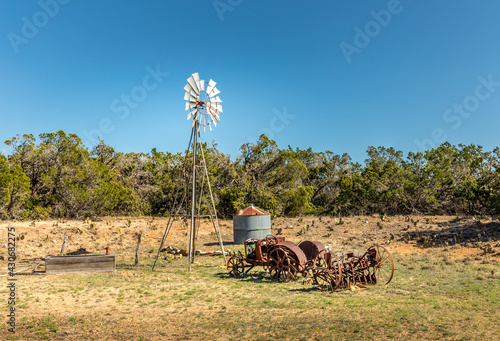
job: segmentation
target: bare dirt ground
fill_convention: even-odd
[[[342,251],[364,249],[375,243],[389,245],[391,250],[401,253],[421,253],[433,247],[448,247],[452,249],[451,256],[455,258],[464,258],[484,254],[496,257],[500,257],[500,222],[489,217],[411,216],[411,217],[397,216],[393,217],[366,216],[342,218],[322,217],[284,218],[272,219],[272,233],[286,236],[288,240],[298,243],[304,240],[318,240],[329,246],[335,251]],[[164,218],[101,218],[94,221],[55,220],[24,222],[0,221],[0,230],[3,237],[0,241],[4,254],[7,243],[6,233],[8,225],[16,227],[18,262],[26,262],[42,258],[48,255],[60,255],[65,233],[67,233],[65,253],[74,252],[83,247],[89,253],[102,254],[108,246],[111,253],[116,254],[118,258],[117,262],[133,262],[138,233],[142,235],[140,254],[150,257],[156,256],[168,219]],[[220,250],[211,221],[201,221],[196,248],[207,252]],[[189,222],[176,221],[164,244],[183,249],[187,248],[187,234]],[[232,220],[221,220],[220,227],[223,241],[229,251],[235,248],[233,241]]]
[[[334,218],[326,217],[278,218],[272,221],[272,233],[284,235],[290,241],[318,240],[338,251],[364,250],[376,243],[385,245],[394,256],[397,270],[392,289],[376,289],[358,294],[355,302],[349,293],[335,293],[327,297],[313,288],[306,288],[302,283],[272,284],[262,273],[244,281],[226,281],[225,267],[220,256],[198,258],[192,275],[186,272],[184,259],[175,260],[160,258],[158,271],[153,273],[151,267],[162,237],[168,218],[151,218],[105,217],[92,221],[52,220],[32,222],[1,221],[0,228],[0,274],[7,274],[7,227],[15,227],[17,268],[28,273],[39,263],[38,271],[44,271],[43,258],[49,255],[59,255],[64,236],[67,232],[66,254],[82,248],[91,253],[103,254],[106,246],[117,258],[117,269],[114,273],[19,276],[17,333],[8,333],[5,323],[0,328],[0,339],[114,340],[207,339],[255,339],[255,329],[265,338],[310,339],[331,338],[335,335],[345,339],[413,339],[475,339],[495,339],[499,333],[494,315],[498,305],[500,267],[500,223],[495,217],[405,216],[373,216]],[[210,221],[201,222],[196,248],[202,251],[215,251],[220,249]],[[187,249],[187,222],[176,221],[164,245]],[[374,303],[391,310],[396,322],[369,317],[374,329],[366,329],[363,312],[370,316]],[[221,220],[220,227],[226,251],[244,250],[242,246],[233,244],[232,220]],[[138,233],[142,235],[139,267],[133,267]],[[262,315],[287,329],[270,329],[268,324],[256,324]],[[472,322],[458,313],[459,309],[477,312]],[[299,322],[289,325],[283,321],[300,314]],[[305,329],[314,327],[313,333],[297,338]],[[467,303],[467,296],[479,295],[478,301]],[[427,316],[423,321],[412,314],[418,311]],[[407,305],[420,303],[413,308],[401,307],[403,297]],[[325,313],[345,315],[326,319]],[[7,295],[6,285],[2,285],[0,295]],[[352,306],[360,313],[351,316]],[[477,324],[479,329],[464,332]],[[9,311],[5,302],[2,313]],[[443,313],[448,320],[442,323]],[[445,327],[452,324],[456,330]]]

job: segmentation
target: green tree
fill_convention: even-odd
[[[29,194],[29,179],[23,172],[20,166],[16,164],[12,164],[4,155],[0,155],[0,217],[7,218],[18,218],[21,214],[21,207]]]

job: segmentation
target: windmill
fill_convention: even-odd
[[[185,172],[181,171],[180,178],[184,177],[185,183],[191,185],[191,206],[188,210],[188,186],[185,187],[184,193],[180,193],[180,187],[178,187],[170,214],[153,267],[153,271],[157,260],[176,217],[190,217],[190,227],[188,235],[188,270],[191,271],[195,250],[195,239],[200,218],[210,218],[226,263],[225,254],[212,192],[205,160],[204,152],[201,143],[200,131],[203,126],[203,133],[208,125],[210,131],[219,123],[222,110],[221,101],[219,95],[220,91],[216,87],[216,83],[212,79],[207,83],[199,78],[199,73],[194,73],[188,79],[185,88],[186,92],[184,97],[186,101],[185,110],[189,111],[186,119],[192,119],[192,125],[191,136],[183,166]],[[192,167],[190,175],[186,169],[188,164],[189,152],[192,152]],[[207,207],[208,215],[201,215],[201,209],[203,199]],[[208,191],[204,190],[206,184]]]

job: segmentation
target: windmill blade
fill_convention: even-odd
[[[211,78],[209,82],[206,90],[207,94],[211,94],[210,93],[217,83],[215,82],[214,82]]]
[[[188,92],[186,92],[184,96],[184,100],[190,100],[190,98],[191,94]]]
[[[220,118],[218,114],[216,112],[214,115],[214,122],[219,123],[220,122]]]
[[[219,96],[215,96],[217,97],[210,98],[210,101],[213,103],[222,103],[222,101]]]
[[[216,114],[215,114],[211,112],[210,111],[210,115],[214,124],[215,127],[219,121],[219,120]]]
[[[193,94],[189,94],[189,99],[187,99],[191,102],[197,102],[198,98],[197,97],[192,95]]]
[[[205,81],[203,80],[198,80],[196,83],[198,88],[200,92],[204,91],[205,87]]]
[[[215,87],[213,87],[211,92],[209,93],[208,94],[210,98],[219,94],[221,92]]]
[[[199,93],[199,90],[196,84],[196,82],[193,76],[194,74],[189,78],[187,79],[188,83],[191,87],[194,92],[195,90],[196,95],[200,94]]]
[[[200,80],[199,75],[199,73],[197,72],[195,73],[194,73],[190,76],[197,82]]]
[[[220,103],[212,103],[214,104],[210,106],[218,111],[222,112],[222,107]]]
[[[215,111],[217,113],[222,112],[222,108],[220,104],[216,103],[211,103],[210,108],[211,109]]]
[[[209,110],[210,115],[214,121],[218,123],[220,121],[220,117],[218,113],[216,113],[218,112],[212,109]]]
[[[191,117],[195,116],[195,115],[197,111],[197,109],[190,111],[187,116],[188,121]]]
[[[207,92],[208,96],[211,98],[215,96],[216,95],[215,92],[219,90],[214,86],[210,91],[211,92]]]
[[[199,97],[199,95],[194,89],[190,91],[191,96],[192,96],[197,100]]]
[[[196,108],[197,104],[192,102],[186,102],[185,109],[186,110],[190,110],[190,111],[195,108]]]
[[[212,121],[214,125],[214,127],[216,127],[218,123],[219,122],[215,119],[212,119]]]
[[[198,127],[197,131],[199,132],[202,125],[201,122],[202,120],[202,116],[201,118],[199,113],[197,117]]]
[[[218,116],[220,115],[220,111],[219,108],[215,107],[212,107],[211,110]]]
[[[188,82],[184,88],[185,91],[188,92],[192,91],[193,89],[192,87]]]

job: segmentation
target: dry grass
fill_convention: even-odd
[[[42,222],[33,227],[26,223],[16,223],[18,235],[27,231],[26,237],[17,244],[22,260],[58,253],[64,231],[81,231],[72,233],[67,251],[83,246],[97,253],[106,244],[118,255],[117,271],[113,273],[28,276],[18,276],[18,331],[14,334],[8,333],[5,324],[0,327],[0,339],[31,340],[213,340],[270,339],[310,340],[324,339],[359,340],[413,339],[486,340],[500,340],[500,260],[495,253],[484,253],[476,241],[463,241],[464,245],[440,245],[425,248],[416,240],[399,240],[406,232],[418,229],[439,234],[443,229],[437,223],[450,221],[455,217],[436,217],[432,223],[419,223],[408,230],[405,216],[382,221],[377,217],[345,218],[342,224],[332,218],[279,219],[274,222],[273,231],[282,227],[282,234],[295,242],[307,239],[319,240],[330,244],[335,250],[366,249],[373,241],[386,244],[395,259],[396,270],[394,280],[387,286],[370,286],[365,290],[353,292],[345,290],[326,295],[301,279],[288,283],[273,283],[267,274],[257,269],[252,276],[239,280],[227,277],[222,258],[218,256],[197,258],[192,273],[187,273],[186,258],[169,261],[161,260],[155,272],[150,271],[152,263],[162,230],[162,219],[150,224],[147,219],[132,219],[128,227],[126,218],[91,223],[67,222],[53,226],[55,222]],[[207,225],[202,231],[198,244],[202,250],[216,250],[215,239]],[[132,266],[136,231],[144,234],[139,267]],[[185,242],[184,230],[178,225],[168,243],[181,248]],[[231,223],[226,221],[221,228],[225,242],[232,241]],[[496,251],[499,240],[493,237],[479,243],[491,243]],[[227,245],[233,250],[242,250],[241,246]],[[7,295],[7,289],[3,286],[0,295]],[[6,229],[2,226],[2,239]]]

